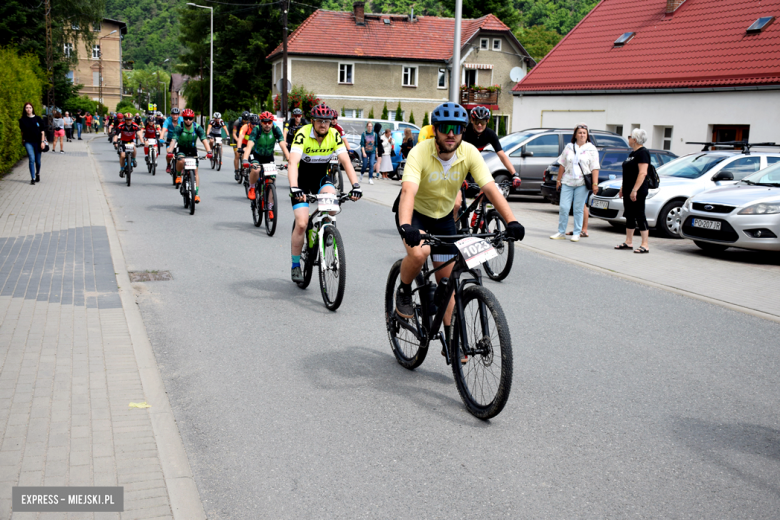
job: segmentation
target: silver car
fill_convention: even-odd
[[[669,238],[679,238],[682,221],[681,213],[684,202],[693,196],[720,186],[730,185],[774,163],[780,162],[780,153],[766,152],[752,152],[748,154],[737,151],[708,151],[690,154],[676,159],[657,168],[661,181],[659,189],[650,190],[647,197],[645,214],[649,226],[656,229]],[[589,205],[591,216],[606,220],[616,226],[625,226],[625,219],[623,215],[623,200],[618,197],[621,185],[621,180],[600,182],[598,194],[591,197]]]
[[[730,247],[734,247],[756,250],[780,251],[780,188],[780,162],[747,177],[732,186],[714,189],[691,197],[683,205],[681,216],[683,224],[681,234],[685,238],[692,239],[701,249],[709,251],[722,251]]]

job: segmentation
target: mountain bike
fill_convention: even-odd
[[[192,216],[195,212],[195,208],[196,204],[195,200],[196,192],[196,174],[198,166],[198,161],[207,157],[205,156],[201,156],[197,157],[184,157],[184,170],[182,173],[182,181],[179,188],[183,198],[184,208],[189,210]]]
[[[345,290],[346,272],[346,259],[342,238],[336,226],[336,216],[330,214],[341,212],[340,204],[350,199],[349,194],[321,193],[315,196],[307,195],[307,202],[319,204],[317,209],[310,214],[305,237],[304,247],[301,253],[301,264],[305,281],[296,283],[303,290],[309,285],[315,263],[319,268],[319,278],[322,297],[326,307],[334,312],[341,304]]]
[[[176,171],[176,162],[175,158],[178,153],[178,144],[174,149],[173,153],[168,153],[166,157],[171,158],[171,169],[169,173],[172,179],[172,184],[175,188],[177,186],[176,179],[178,175]]]
[[[124,174],[126,181],[127,186],[131,186],[131,176],[133,169],[132,154],[134,150],[135,146],[135,142],[126,142],[122,141],[122,148],[124,152],[125,156],[124,164],[122,164],[122,169],[124,170]]]
[[[214,137],[213,140],[214,141],[212,153],[212,157],[210,160],[211,168],[215,169],[216,166],[217,171],[221,171],[222,157],[222,137]]]
[[[260,176],[255,186],[255,200],[250,200],[253,217],[254,226],[259,228],[264,219],[268,236],[273,236],[275,232],[279,212],[272,209],[278,203],[275,181],[277,173],[277,169],[284,169],[283,165],[278,166],[274,163],[261,164]]]
[[[454,258],[435,269],[430,269],[428,259],[413,283],[413,297],[414,317],[410,319],[401,318],[395,311],[395,296],[400,283],[401,259],[393,265],[388,276],[385,295],[385,320],[391,347],[398,363],[412,371],[424,362],[431,340],[441,340],[446,362],[451,366],[458,391],[469,413],[485,421],[499,414],[507,402],[511,389],[513,365],[511,339],[506,317],[495,295],[482,285],[482,275],[477,267],[497,253],[490,242],[497,240],[513,240],[503,232],[498,233],[446,236],[423,235],[422,245],[454,244],[458,253]],[[441,329],[448,304],[453,297],[455,304],[451,319],[449,341]],[[450,277],[442,279],[438,287],[434,280],[434,274],[446,266],[454,264]]]
[[[334,157],[330,160],[329,165],[329,172],[328,174],[334,186],[338,192],[343,192],[343,176],[340,165],[338,159]]]
[[[244,181],[244,177],[245,175],[248,183],[248,170],[240,166],[239,171],[234,174],[234,178],[239,185]],[[237,147],[235,153],[239,155],[239,157],[243,157],[243,149],[239,147],[238,149]],[[239,165],[243,164],[243,159],[239,159]]]
[[[461,187],[462,200],[463,202],[456,221],[458,232],[463,234],[486,233],[499,234],[507,229],[507,224],[503,217],[496,211],[483,192],[479,192],[472,203],[465,208],[467,188],[479,190],[478,184],[465,181]],[[495,281],[505,280],[512,268],[515,250],[514,241],[492,241],[491,243],[499,255],[482,264],[489,278]],[[512,182],[505,181],[498,185],[506,199]]]
[[[148,170],[153,176],[156,174],[157,158],[157,139],[151,138],[147,140],[147,144],[149,152],[146,158],[147,166]]]

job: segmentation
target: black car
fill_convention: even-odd
[[[622,164],[626,159],[632,148],[610,147],[597,148],[599,149],[599,182],[622,178]],[[559,204],[559,193],[556,188],[557,177],[560,165],[557,160],[545,169],[541,191],[543,196],[553,204]],[[649,149],[651,156],[651,162],[656,168],[678,157],[670,151]]]

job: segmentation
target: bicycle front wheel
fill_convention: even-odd
[[[319,275],[321,292],[326,308],[335,311],[340,305],[344,296],[346,276],[346,261],[342,238],[336,227],[329,224],[324,230],[323,237],[322,255],[319,266]]]
[[[126,175],[125,173],[127,187],[131,185],[131,176],[133,168],[131,159],[128,159],[127,162]]]
[[[500,281],[506,278],[511,270],[513,263],[515,249],[515,245],[513,241],[505,240],[494,246],[499,255],[483,263],[486,273],[492,280]],[[505,220],[495,211],[490,211],[485,218],[483,233],[494,233],[506,231],[507,226]]]
[[[264,196],[264,208],[266,229],[268,236],[273,236],[276,229],[278,214],[278,209],[275,205],[277,201],[276,189],[274,183],[268,183],[265,185]]]
[[[422,342],[410,331],[400,325],[398,321],[404,319],[394,315],[395,305],[395,296],[400,284],[400,270],[402,260],[398,260],[391,268],[387,281],[385,296],[385,321],[392,350],[399,364],[408,369],[413,370],[422,364],[427,354],[428,344]],[[419,297],[419,292],[413,292],[413,305],[421,314],[421,307]],[[418,274],[416,286],[419,287],[423,277]],[[404,320],[409,323],[414,323],[414,320]]]
[[[189,185],[190,215],[192,215],[195,213],[195,209],[196,203],[195,204],[196,189],[196,185],[195,172],[189,174]]]
[[[511,339],[505,315],[496,297],[488,290],[481,286],[471,286],[463,291],[463,317],[453,313],[453,329],[450,351],[453,373],[460,396],[470,413],[476,417],[485,420],[495,417],[502,411],[510,394],[512,379],[512,354]],[[466,338],[462,337],[461,328],[461,319],[465,327]]]
[[[258,227],[262,224],[263,216],[263,212],[260,207],[261,203],[259,199],[259,193],[256,188],[256,200],[250,200],[250,204],[252,212],[254,226]]]
[[[152,176],[156,175],[157,159],[157,154],[151,150],[150,151],[150,168]]]
[[[309,239],[305,239],[303,248],[301,252],[301,266],[303,271],[304,281],[295,283],[302,289],[306,289],[310,283],[313,270],[313,266],[316,260],[317,254],[317,246],[309,248],[306,241]],[[293,222],[292,228],[295,229],[295,222]],[[307,228],[306,236],[308,236],[308,232],[310,228]]]
[[[216,162],[217,167],[217,171],[221,170],[222,161],[221,146],[218,146],[214,157]]]

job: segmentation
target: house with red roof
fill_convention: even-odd
[[[364,2],[355,2],[353,12],[316,11],[288,37],[288,78],[294,86],[300,85],[313,92],[325,103],[351,117],[367,117],[372,108],[378,119],[386,102],[392,120],[399,102],[406,122],[413,111],[417,124],[421,123],[425,112],[429,113],[439,104],[448,100],[455,25],[454,19],[424,16],[376,14],[364,13]],[[461,91],[462,103],[467,106],[488,105],[494,113],[496,128],[511,129],[512,87],[534,62],[506,25],[491,14],[478,19],[463,20],[461,34],[461,76],[457,81],[468,86]],[[282,48],[281,44],[266,58],[273,63],[273,95],[279,94],[278,84],[282,74]]]
[[[610,130],[626,135],[634,128],[644,128],[649,136],[649,147],[670,150],[678,154],[700,151],[701,145],[686,145],[685,141],[723,141],[748,139],[753,142],[780,141],[780,16],[780,0],[602,0],[539,64],[514,87],[513,131],[536,127],[572,127],[583,121],[593,128]]]

